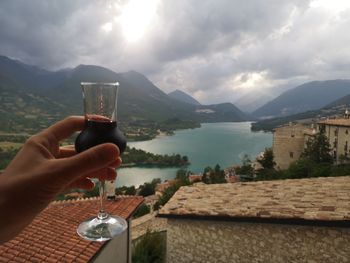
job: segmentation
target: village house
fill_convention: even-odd
[[[171,186],[175,184],[176,184],[177,181],[174,179],[172,180],[166,180],[165,182],[157,184],[155,188],[155,194],[158,196],[162,196],[166,189]]]
[[[181,187],[166,205],[159,211],[159,216],[167,218],[167,263],[212,262],[311,262],[349,262],[350,256],[350,176],[346,177],[336,177],[255,182],[228,184],[214,184],[210,185],[200,184]]]
[[[200,175],[196,175],[192,174],[188,176],[189,182],[192,183],[200,182],[202,181],[202,177],[201,173]]]
[[[288,124],[274,129],[273,138],[273,146],[274,160],[276,164],[275,167],[277,169],[284,170],[288,168],[291,163],[299,159],[304,149],[306,143],[308,139],[316,133],[316,129],[309,128],[303,124],[298,123],[296,124],[290,123]]]
[[[319,131],[324,133],[327,137],[329,141],[331,148],[331,153],[333,157],[336,164],[343,162],[348,162],[350,155],[350,120],[348,114],[345,118],[333,119],[329,119],[318,122],[318,127]]]
[[[317,122],[317,129],[311,126],[311,128],[300,123],[284,125],[274,129],[273,138],[273,146],[274,160],[276,164],[275,168],[283,170],[288,168],[291,163],[299,159],[305,147],[308,140],[320,132],[325,134],[330,144],[331,149],[331,153],[334,159],[334,163],[337,164],[350,161],[350,148],[348,144],[350,143],[350,113],[347,109],[343,117],[323,119]]]
[[[96,215],[99,199],[92,198],[64,201],[57,201],[52,203],[34,219],[32,223],[28,226],[16,237],[0,246],[0,262],[55,262],[59,263],[64,262],[80,262],[109,263],[107,262],[120,263],[131,262],[131,217],[133,213],[143,201],[142,197],[119,197],[114,200],[105,201],[105,208],[110,214],[119,215],[128,221],[128,228],[125,232],[109,241],[104,243],[87,241],[80,238],[76,232],[77,226],[83,221]]]

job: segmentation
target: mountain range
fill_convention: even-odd
[[[56,121],[68,115],[77,114],[83,114],[83,103],[80,85],[81,81],[100,82],[120,82],[120,88],[118,102],[118,120],[127,125],[140,124],[154,125],[158,123],[178,123],[182,121],[186,123],[247,121],[252,119],[251,115],[245,114],[232,103],[225,103],[209,105],[202,105],[189,95],[179,90],[166,94],[143,75],[135,71],[118,73],[104,67],[93,65],[80,65],[74,68],[55,71],[51,71],[23,63],[0,55],[0,120],[2,124],[1,131],[5,132],[22,130],[31,133],[43,128]],[[323,114],[333,107],[330,103],[344,104],[341,98],[346,101],[350,91],[350,80],[329,80],[309,82],[289,90],[280,95],[253,112],[253,116],[258,119],[279,117],[270,121],[280,123],[298,118]],[[283,116],[288,116],[285,120]]]
[[[250,118],[231,103],[226,103],[211,105],[196,105],[173,98],[162,91],[143,75],[134,71],[118,73],[104,67],[92,65],[80,65],[72,69],[53,71],[46,70],[35,66],[28,65],[0,55],[0,91],[2,95],[0,101],[1,122],[6,124],[4,131],[18,130],[30,124],[36,128],[43,128],[52,122],[71,114],[83,114],[82,96],[79,82],[85,81],[90,82],[120,82],[120,88],[118,98],[118,120],[125,123],[130,123],[142,121],[159,122],[171,120],[180,120],[198,122],[244,121]]]
[[[306,83],[291,89],[283,93],[277,97],[256,110],[251,114],[255,117],[260,118],[269,118],[286,116],[308,111],[319,109],[344,96],[350,94],[350,80],[346,80],[338,79],[339,80],[316,81]]]
[[[275,128],[282,125],[290,122],[294,122],[313,123],[321,118],[330,117],[335,117],[344,115],[344,114],[347,109],[350,110],[350,94],[345,96],[330,103],[324,107],[320,109],[308,111],[283,117],[279,117],[270,119],[263,120],[253,123],[251,128],[256,131],[260,130],[271,131]]]

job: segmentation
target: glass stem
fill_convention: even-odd
[[[101,180],[103,181],[100,181],[99,190],[100,200],[99,208],[98,219],[102,220],[108,217],[108,214],[105,212],[104,207],[104,202],[106,197],[105,184],[105,180]]]

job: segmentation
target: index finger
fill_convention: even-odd
[[[58,141],[65,139],[72,135],[75,132],[84,129],[85,125],[85,118],[82,116],[70,116],[58,122],[46,129],[43,133],[46,134],[54,135],[55,139]]]

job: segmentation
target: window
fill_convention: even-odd
[[[347,141],[345,142],[344,151],[347,152],[348,148],[348,142]]]
[[[337,127],[334,131],[334,136],[338,136],[338,129]]]
[[[348,135],[348,129],[346,129],[345,134]]]
[[[319,129],[320,133],[325,133],[326,128],[324,124],[320,124],[322,125],[319,125]]]
[[[289,153],[290,157],[290,158],[294,158],[294,153],[292,152]]]

